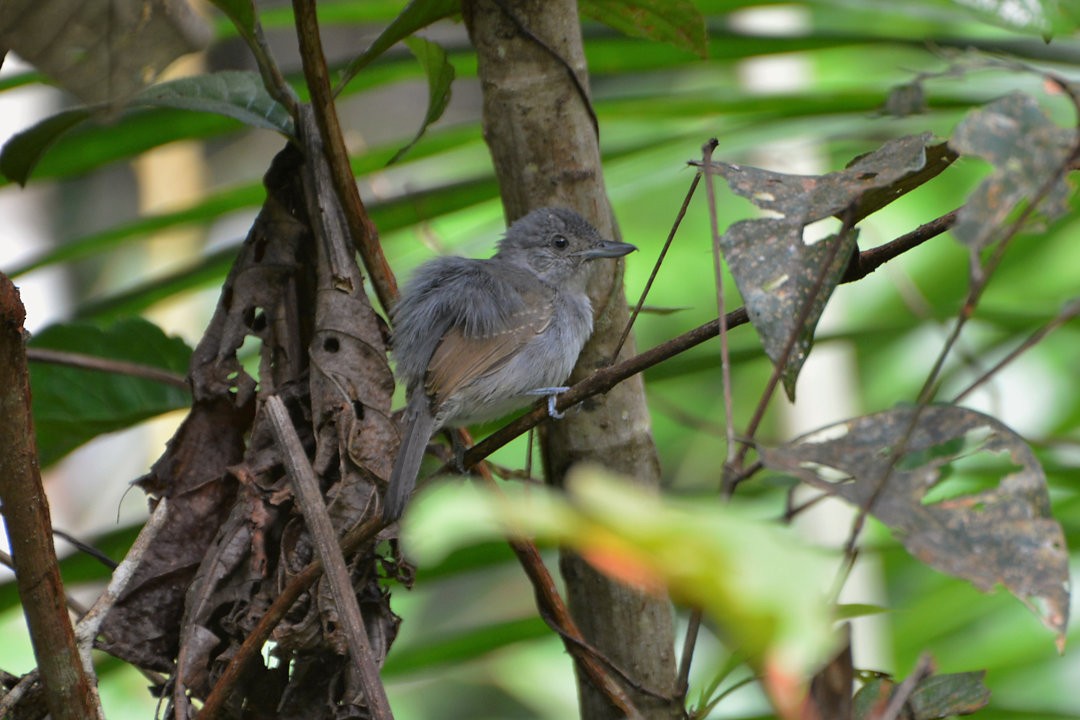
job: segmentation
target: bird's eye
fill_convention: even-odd
[[[553,239],[552,243],[556,249],[562,250],[568,247],[569,243],[568,239],[562,235],[555,235]]]

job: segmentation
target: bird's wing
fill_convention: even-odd
[[[546,329],[552,320],[553,309],[551,299],[546,291],[538,288],[523,293],[524,304],[520,310],[507,316],[503,327],[483,335],[468,335],[461,326],[451,327],[435,349],[427,368],[426,389],[438,405],[460,388],[496,370],[519,352],[531,340]]]

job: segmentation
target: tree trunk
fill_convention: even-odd
[[[539,206],[562,206],[577,210],[608,237],[619,239],[603,183],[596,128],[588,97],[588,79],[575,0],[465,0],[462,12],[477,53],[483,92],[483,125],[499,181],[508,222]],[[575,554],[564,551],[560,565],[568,588],[568,604],[585,637],[634,682],[627,690],[645,718],[682,718],[681,702],[665,700],[674,694],[675,676],[673,613],[668,601],[645,595],[598,573]],[[641,379],[637,376],[550,424],[542,441],[548,481],[559,486],[570,466],[585,459],[632,476],[644,487],[658,488],[660,472]],[[608,362],[628,317],[620,262],[596,263],[589,290],[597,317],[594,335],[584,350],[572,377],[575,381]],[[583,718],[590,720],[622,716],[578,674]],[[633,354],[631,341],[620,355]]]

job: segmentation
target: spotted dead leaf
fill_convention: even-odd
[[[958,153],[981,157],[994,165],[995,170],[971,195],[960,211],[952,231],[955,237],[970,249],[975,261],[979,252],[997,239],[1009,216],[1023,200],[1046,191],[1039,208],[1043,217],[1053,220],[1066,212],[1069,187],[1063,178],[1054,179],[1069,155],[1071,146],[1077,142],[1076,132],[1056,125],[1029,95],[1015,93],[971,112],[957,128],[948,144]],[[1049,191],[1043,190],[1049,182]]]
[[[774,365],[783,363],[783,381],[788,397],[794,400],[795,382],[812,344],[814,330],[827,301],[843,274],[855,249],[856,234],[851,230],[807,245],[802,234],[806,225],[843,213],[847,208],[857,209],[861,197],[876,189],[886,188],[924,168],[930,133],[897,139],[857,159],[844,170],[820,176],[791,175],[714,161],[710,169],[725,178],[732,190],[762,208],[782,216],[745,220],[732,224],[720,240],[723,253],[745,303],[749,317]]]
[[[776,448],[761,448],[762,461],[769,467],[789,474],[868,510],[897,533],[909,552],[933,567],[971,582],[985,592],[1001,584],[1030,607],[1062,639],[1068,622],[1069,594],[1068,556],[1062,527],[1052,518],[1045,474],[1027,443],[997,420],[977,412],[949,405],[933,405],[922,408],[900,407],[833,425]],[[938,485],[955,472],[960,473],[975,460],[1007,465],[995,486],[981,491],[946,495]]]

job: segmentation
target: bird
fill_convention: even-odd
[[[637,249],[633,244],[605,239],[584,217],[567,208],[547,207],[531,211],[508,227],[493,256],[484,260],[445,255],[423,264],[408,281],[392,313],[392,351],[398,377],[407,387],[402,439],[385,494],[383,517],[388,523],[400,518],[414,489],[423,455],[432,434],[445,427],[458,427],[500,418],[547,394],[549,411],[555,416],[554,397],[569,376],[593,328],[592,306],[587,293],[588,263],[598,259],[621,257]]]

